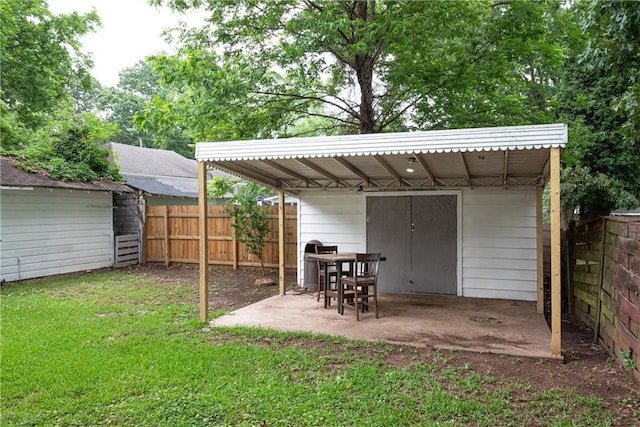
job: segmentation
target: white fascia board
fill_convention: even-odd
[[[261,140],[254,140],[219,142],[205,142],[196,144],[196,160],[201,161],[220,161],[307,158],[410,154],[417,153],[434,153],[544,149],[565,147],[567,142],[567,124],[552,124],[550,125],[539,125],[430,131],[395,133],[366,134]]]

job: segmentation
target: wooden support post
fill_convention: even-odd
[[[281,296],[285,294],[285,246],[285,194],[283,190],[279,188],[278,193],[279,197],[278,214],[279,236],[278,240],[279,252],[279,290]]]
[[[555,357],[561,357],[561,265],[561,235],[560,212],[560,148],[550,148],[550,174],[551,192],[550,196],[551,206],[551,311],[551,354]]]
[[[544,251],[543,214],[543,206],[542,197],[544,188],[540,186],[537,187],[536,208],[536,234],[537,256],[537,313],[544,313]]]
[[[170,227],[169,220],[169,213],[168,211],[169,207],[165,204],[163,212],[164,234],[165,266],[169,266],[170,260],[170,249],[169,228]]]
[[[203,323],[208,321],[208,302],[209,295],[208,286],[208,212],[207,189],[206,162],[198,162],[198,171],[199,217],[199,307],[200,319]]]
[[[537,262],[536,267],[538,287],[538,298],[537,305],[538,313],[544,313],[544,229],[542,225],[542,194],[544,191],[544,187],[537,187],[536,196],[536,250],[537,254],[536,256]]]

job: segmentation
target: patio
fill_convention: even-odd
[[[542,314],[537,313],[535,302],[488,299],[433,295],[386,293],[379,294],[380,318],[376,319],[373,313],[365,313],[358,323],[352,310],[345,310],[343,317],[336,312],[335,305],[326,310],[321,302],[316,301],[315,293],[291,291],[285,295],[272,297],[209,321],[211,326],[245,326],[267,328],[285,331],[302,331],[399,344],[539,358],[553,358],[548,344],[551,339],[551,333]]]
[[[206,188],[207,168],[215,168],[278,190],[278,235],[285,236],[285,194],[297,195],[299,202],[297,236],[298,249],[298,277],[304,277],[303,246],[312,240],[339,247],[342,252],[379,252],[398,256],[387,261],[385,282],[397,286],[384,291],[464,296],[483,299],[469,301],[470,307],[459,314],[438,312],[436,308],[447,307],[447,301],[429,297],[426,301],[435,317],[419,321],[423,313],[410,314],[418,298],[394,311],[395,303],[387,304],[377,332],[362,332],[363,326],[336,322],[334,317],[314,319],[316,308],[296,301],[292,309],[303,311],[298,317],[284,316],[271,325],[264,319],[263,326],[282,327],[282,323],[294,324],[300,330],[307,320],[313,320],[313,331],[347,333],[370,339],[384,339],[396,342],[422,342],[440,346],[519,354],[531,343],[544,346],[530,355],[561,357],[560,210],[560,155],[567,142],[567,124],[557,124],[311,137],[198,143],[196,148],[199,182],[199,212],[200,320],[208,321],[208,290],[207,269],[209,244]],[[543,308],[543,191],[550,185],[551,250],[550,259],[550,333],[540,313]],[[279,239],[279,293],[285,294],[285,239]],[[523,327],[510,327],[512,317],[519,318],[522,306],[532,313],[515,322]],[[474,305],[478,304],[496,312],[488,315]],[[323,331],[316,325],[328,322],[329,331]],[[544,333],[534,333],[534,324],[539,323]],[[510,303],[537,300],[535,309],[528,303]],[[447,289],[434,289],[438,284]]]

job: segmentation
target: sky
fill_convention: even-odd
[[[94,64],[92,74],[103,86],[116,86],[118,82],[118,73],[123,69],[134,65],[146,56],[164,51],[170,51],[169,47],[164,41],[161,35],[164,29],[176,26],[179,20],[196,23],[198,18],[175,14],[167,8],[159,9],[148,5],[147,0],[49,0],[49,10],[55,14],[74,12],[85,13],[95,9],[100,17],[103,25],[97,31],[82,38],[83,52],[91,54]]]

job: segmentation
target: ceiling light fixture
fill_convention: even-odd
[[[415,171],[414,166],[415,158],[409,158],[408,162],[408,166],[407,166],[406,170],[408,173],[412,173]]]

